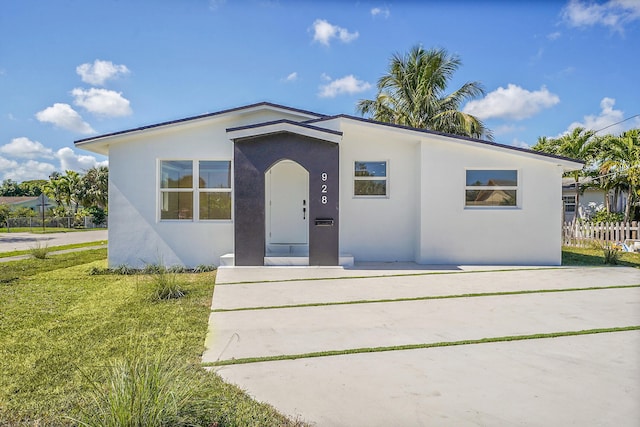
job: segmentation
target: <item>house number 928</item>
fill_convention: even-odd
[[[327,204],[328,202],[328,197],[326,194],[328,191],[328,185],[324,182],[326,182],[328,178],[328,174],[326,172],[322,172],[324,173],[321,173],[321,180],[324,184],[321,184],[321,192],[322,194],[321,199],[321,203],[323,204]]]

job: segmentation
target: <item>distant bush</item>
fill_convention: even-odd
[[[47,245],[46,244],[43,246],[38,242],[35,247],[30,248],[29,252],[34,258],[44,260],[42,259],[46,259],[48,255],[51,251]]]

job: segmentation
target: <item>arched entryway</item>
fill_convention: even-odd
[[[309,247],[309,173],[295,161],[282,159],[265,172],[265,228],[266,256],[308,257]]]
[[[234,257],[236,266],[264,266],[269,243],[268,232],[269,226],[273,237],[274,225],[286,227],[288,219],[277,224],[271,223],[266,214],[274,216],[273,210],[269,210],[267,193],[267,179],[272,179],[275,170],[278,202],[275,213],[278,217],[291,215],[292,219],[302,216],[307,228],[308,265],[339,265],[339,147],[335,142],[293,133],[285,132],[234,138]],[[306,194],[301,186],[297,195],[288,196],[289,186],[288,180],[297,175],[306,181]],[[285,229],[277,229],[276,239],[284,244],[301,238],[300,228],[296,228],[295,234],[287,235]],[[331,131],[322,130],[315,133],[331,136]]]

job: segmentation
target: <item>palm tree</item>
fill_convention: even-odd
[[[484,95],[484,90],[479,82],[468,82],[452,93],[446,94],[447,85],[461,64],[460,58],[456,55],[452,55],[443,49],[424,50],[421,46],[414,46],[407,55],[394,54],[390,61],[388,72],[379,79],[377,84],[378,94],[374,100],[360,100],[357,105],[357,110],[361,115],[370,117],[375,120],[423,129],[471,137],[492,139],[491,131],[475,116],[461,112],[460,108],[463,102]]]
[[[531,148],[535,150],[540,151],[584,161],[588,164],[594,157],[596,152],[597,146],[592,138],[596,132],[580,127],[576,127],[572,132],[555,139],[544,137],[539,138],[537,144]],[[568,175],[574,178],[576,193],[576,209],[579,209],[580,191],[580,184],[579,179],[584,173],[584,169],[569,172]],[[574,215],[573,222],[575,223],[578,215]]]
[[[640,129],[633,129],[623,133],[620,137],[608,136],[605,140],[607,150],[603,151],[603,160],[600,167],[600,171],[605,174],[616,173],[628,190],[628,198],[625,209],[624,220],[626,222],[630,221],[631,211],[631,207],[635,205],[640,198]]]
[[[84,188],[84,199],[81,201],[84,207],[96,206],[103,209],[107,206],[108,198],[108,168],[105,166],[100,166],[88,169],[82,179],[82,184]]]

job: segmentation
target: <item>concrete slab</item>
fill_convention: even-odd
[[[341,305],[211,313],[214,332],[203,356],[205,362],[253,357],[288,355],[335,350],[459,341],[498,337],[640,325],[640,288],[601,290],[485,297]]]
[[[405,275],[435,272],[491,271],[498,270],[540,269],[546,269],[551,268],[544,266],[540,267],[530,266],[463,266],[441,265],[422,265],[411,262],[360,262],[349,268],[338,266],[333,267],[317,266],[267,266],[243,267],[221,266],[218,270],[216,281],[217,284],[275,281],[330,278],[361,277],[393,275],[401,274]]]
[[[266,268],[235,270],[227,279],[255,278],[258,271],[266,271],[264,277],[281,277],[283,270],[300,281],[239,283],[226,285],[219,279],[225,279],[225,271],[217,273],[215,293],[211,309],[235,309],[245,307],[254,307],[386,299],[483,293],[549,289],[584,288],[592,287],[640,284],[640,270],[632,268],[593,267],[589,268],[568,268],[502,271],[486,271],[476,274],[469,274],[469,270],[458,270],[457,274],[436,274],[441,273],[456,273],[452,270],[344,270],[359,275],[351,278],[320,280],[326,275],[342,273],[342,269],[304,268],[279,269],[271,276],[273,270]],[[385,273],[376,277],[361,277],[365,273]],[[315,279],[306,281],[299,279],[302,275]],[[248,275],[242,276],[241,271],[245,271]]]
[[[224,378],[285,413],[322,426],[396,425],[493,426],[529,425],[538,426],[597,425],[636,426],[640,421],[640,331],[629,331],[559,338],[334,356],[227,366],[215,369]],[[217,312],[212,312],[204,361],[410,344],[459,341],[470,339],[640,325],[640,287],[439,299]],[[640,269],[605,267],[473,272],[460,268],[445,271],[452,274],[426,274],[434,270],[360,270],[370,277],[216,285],[212,307],[232,309],[273,305],[346,302],[364,299],[386,299],[548,289],[582,288],[640,284]],[[336,272],[322,269],[320,273],[311,271],[313,278]],[[289,278],[310,277],[308,268]],[[258,278],[260,268],[243,277]],[[268,277],[286,278],[281,270]],[[244,278],[235,271],[234,278]]]
[[[237,384],[258,400],[269,403],[290,416],[299,416],[317,426],[550,426],[601,426],[636,427],[640,421],[640,331],[536,340],[328,357],[220,367],[215,370],[226,381]]]

